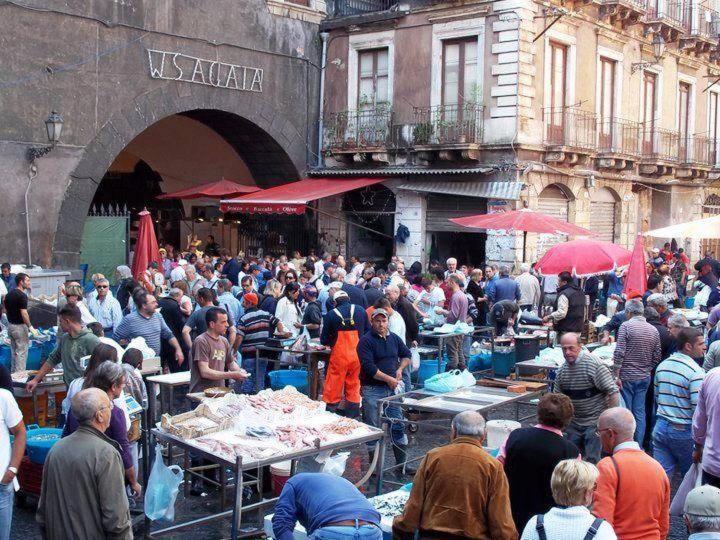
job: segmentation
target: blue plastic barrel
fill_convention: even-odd
[[[471,355],[468,362],[468,370],[472,372],[490,369],[492,366],[492,360],[490,354],[479,353],[475,355]]]
[[[28,348],[28,355],[26,365],[26,369],[31,370],[39,370],[42,363],[42,347],[38,344],[34,344]]]
[[[27,431],[26,452],[31,462],[42,465],[45,461],[47,455],[54,444],[61,439],[62,429],[52,428],[40,428],[36,425],[29,425]]]
[[[695,298],[693,297],[686,297],[685,300],[685,308],[688,309],[692,309],[694,308]]]
[[[304,369],[288,369],[284,370],[269,371],[268,376],[270,380],[270,385],[273,390],[279,390],[289,385],[294,387],[300,392],[307,394],[309,385],[308,384],[308,372]]]
[[[512,372],[516,362],[515,350],[508,352],[502,352],[494,351],[492,358],[492,365],[495,376],[507,377]]]
[[[12,356],[10,347],[7,345],[0,345],[0,364],[4,365],[9,371],[11,368],[11,358]]]
[[[421,360],[419,368],[416,373],[417,377],[417,383],[419,386],[423,386],[425,381],[426,380],[435,375],[438,374],[438,365],[437,358],[427,360]],[[444,370],[447,364],[447,360],[443,360],[442,365],[442,369]]]

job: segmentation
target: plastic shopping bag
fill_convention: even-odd
[[[410,349],[411,353],[411,371],[414,372],[418,370],[420,366],[420,355],[417,347],[413,347]]]
[[[330,457],[326,459],[322,468],[322,472],[332,474],[338,476],[342,476],[345,470],[347,460],[350,454],[349,452],[341,452],[334,456]]]
[[[464,369],[460,374],[460,376],[463,381],[463,387],[476,386],[476,379],[468,369]]]
[[[176,498],[179,491],[179,487],[183,480],[183,471],[178,465],[166,466],[161,453],[161,445],[156,445],[155,458],[148,481],[145,494],[144,507],[146,516],[152,521],[163,519],[174,521],[174,507]]]
[[[425,382],[425,389],[428,390],[441,393],[449,392],[457,389],[465,385],[459,369],[437,374],[429,378]]]
[[[686,497],[691,490],[701,485],[701,480],[702,476],[699,464],[693,463],[683,479],[670,505],[670,516],[682,516],[684,513],[684,505]]]

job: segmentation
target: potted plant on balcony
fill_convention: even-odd
[[[413,141],[417,144],[429,144],[433,131],[433,127],[431,122],[427,121],[416,124],[413,128]]]

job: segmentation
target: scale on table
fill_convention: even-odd
[[[281,338],[271,337],[266,341],[265,346],[273,348],[283,348],[290,347],[297,339],[297,337],[285,338]]]

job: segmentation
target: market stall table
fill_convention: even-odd
[[[424,329],[417,335],[424,340],[437,340],[437,351],[438,373],[443,371],[442,367],[444,352],[444,346],[445,340],[452,336],[457,335],[456,333],[443,333],[432,330],[426,330]],[[488,338],[492,342],[495,334],[495,330],[493,326],[475,326],[472,332],[462,335],[478,336]]]
[[[241,536],[240,527],[243,511],[262,509],[277,502],[277,497],[265,497],[261,490],[260,500],[251,504],[243,504],[243,487],[254,484],[262,486],[263,467],[287,461],[291,461],[290,474],[295,474],[297,460],[375,442],[376,459],[365,477],[366,480],[376,463],[382,468],[384,460],[383,431],[323,410],[324,404],[313,401],[290,387],[279,391],[266,390],[254,396],[232,394],[205,402],[193,411],[172,417],[164,414],[161,428],[151,430],[157,441],[166,444],[168,461],[172,464],[175,449],[181,449],[184,457],[183,467],[186,478],[199,475],[197,471],[216,466],[219,470],[220,512],[185,523],[177,524],[149,533],[150,538],[228,517],[232,518],[232,539]],[[225,510],[225,490],[229,487],[228,472],[234,479],[235,501],[232,510]],[[206,464],[190,466],[190,455]],[[242,536],[259,532],[243,530]]]
[[[148,396],[148,416],[151,424],[157,421],[157,407],[156,384],[160,390],[160,413],[171,412],[174,399],[174,389],[179,386],[185,386],[190,384],[190,371],[181,371],[179,372],[145,377]],[[162,389],[167,389],[167,399]]]
[[[487,419],[488,415],[501,407],[515,405],[515,419],[520,421],[524,419],[520,417],[520,405],[530,403],[540,397],[547,389],[546,384],[534,390],[529,390],[522,392],[511,392],[506,389],[486,386],[481,386],[482,378],[477,385],[460,388],[452,392],[442,393],[421,389],[392,396],[379,400],[378,413],[378,422],[388,431],[392,422],[402,422],[406,425],[413,423],[421,425],[428,424],[444,426],[449,428],[450,419],[460,412],[471,410],[480,413]],[[388,405],[398,405],[403,411],[403,419],[399,420],[387,417],[384,412]],[[377,492],[381,494],[384,472],[400,466],[397,464],[387,469],[380,469],[377,479]],[[426,419],[406,419],[407,411],[426,413]],[[415,458],[407,461],[416,461],[421,458]]]
[[[16,372],[11,375],[15,398],[31,397],[33,405],[33,423],[38,424],[40,415],[38,400],[38,396],[46,393],[51,394],[66,393],[67,387],[63,379],[63,372],[60,370],[56,370],[47,374],[45,378],[39,383],[32,392],[27,392],[25,389],[30,376],[35,372]],[[60,406],[56,403],[56,409]]]
[[[255,364],[255,374],[260,373],[261,352],[280,353],[279,358],[267,360],[279,365],[298,366],[306,366],[308,369],[308,374],[310,378],[309,385],[309,396],[314,400],[318,399],[319,391],[319,370],[318,365],[321,356],[329,358],[331,352],[331,348],[311,348],[299,350],[292,350],[288,347],[277,347],[265,345],[261,345],[256,348]],[[288,353],[299,356],[292,360],[282,359],[282,353]],[[255,391],[260,391],[260,380],[256,375],[254,385]]]

